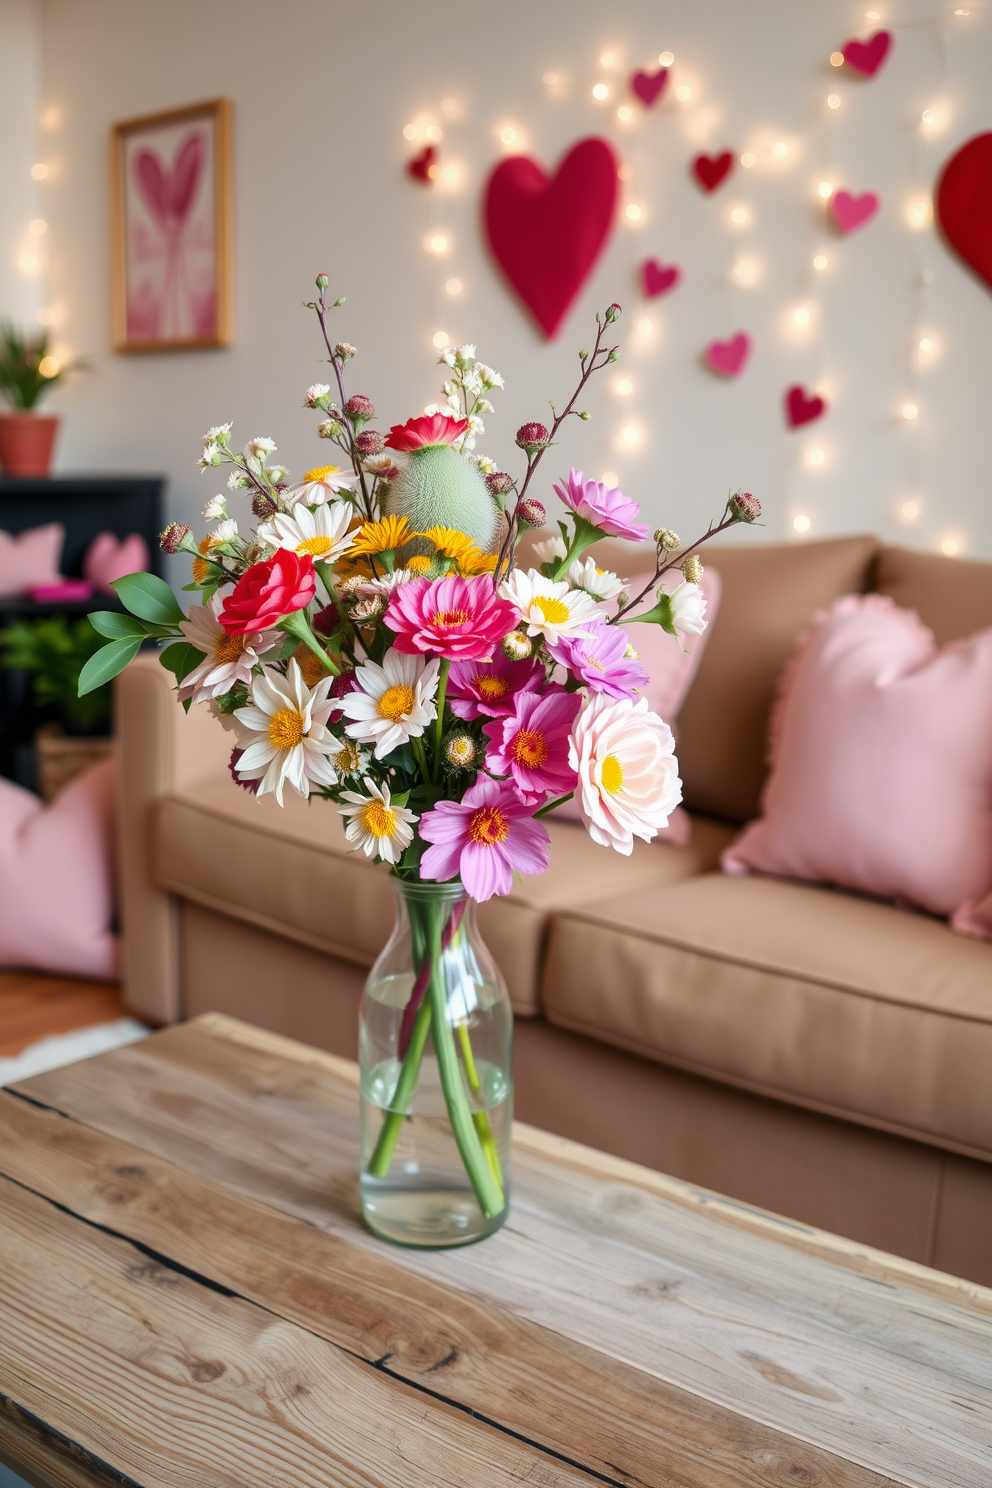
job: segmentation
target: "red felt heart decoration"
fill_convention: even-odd
[[[714,340],[705,348],[704,357],[707,365],[713,370],[726,377],[738,377],[743,370],[750,352],[751,340],[747,333],[739,332],[727,341]]]
[[[856,196],[844,190],[835,193],[831,202],[833,214],[837,225],[843,233],[847,234],[861,226],[874,216],[880,205],[880,198],[875,194],[869,191]]]
[[[641,280],[644,295],[649,298],[659,297],[677,286],[681,279],[681,270],[676,266],[664,266],[654,259],[648,259],[641,265]]]
[[[600,255],[612,226],[618,192],[618,162],[611,145],[601,138],[588,138],[577,143],[564,157],[551,177],[537,161],[525,156],[508,157],[495,167],[487,184],[484,209],[486,230],[493,254],[508,279],[549,339],[553,337]]]
[[[853,38],[845,43],[842,49],[845,64],[865,76],[872,77],[881,67],[891,47],[893,38],[890,32],[882,30],[873,34],[866,43]]]
[[[801,385],[794,385],[786,391],[786,414],[788,423],[791,428],[796,428],[816,420],[825,413],[827,406],[825,399],[818,395],[808,396]]]
[[[434,145],[428,144],[415,156],[407,163],[406,170],[408,175],[413,179],[424,184],[429,184],[432,179],[432,167],[436,164],[438,152]]]
[[[697,181],[708,194],[716,189],[731,171],[733,164],[733,157],[730,151],[726,151],[714,157],[701,154],[692,160],[692,169]]]
[[[663,92],[667,83],[669,72],[668,68],[662,68],[652,74],[640,69],[630,77],[630,86],[633,93],[648,107],[652,107]]]
[[[992,286],[992,133],[984,133],[969,140],[944,166],[936,190],[936,210],[939,223],[950,246],[969,267],[988,284]]]

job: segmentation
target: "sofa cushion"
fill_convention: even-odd
[[[564,912],[553,921],[542,987],[542,1006],[549,1021],[651,1058],[760,1093],[992,1161],[992,1115],[988,1072],[992,1065],[992,946],[955,936],[939,921],[854,896],[772,880],[706,874],[694,880],[607,898],[579,914]]]
[[[765,741],[768,720],[779,674],[814,612],[846,593],[866,591],[878,541],[868,535],[809,543],[715,547],[703,556],[722,576],[722,599],[699,668],[679,715],[678,752],[685,804],[691,810],[739,822],[755,817],[766,772]]]
[[[992,626],[992,564],[949,558],[940,555],[884,546],[878,553],[872,588],[890,597],[901,607],[915,610],[934,633],[938,646],[969,636],[975,631]]]
[[[157,885],[183,898],[361,966],[370,966],[385,943],[393,922],[393,895],[388,870],[349,850],[338,812],[319,800],[313,807],[291,795],[282,810],[268,797],[260,801],[226,783],[194,788],[165,798],[156,805],[152,839],[153,871]],[[689,847],[682,849],[636,842],[630,859],[595,845],[580,826],[547,822],[552,842],[551,868],[545,875],[523,878],[506,898],[494,899],[479,908],[479,927],[508,984],[515,1012],[536,1015],[540,966],[550,913],[611,894],[660,889],[675,880],[714,868],[732,833],[704,820],[696,824]]]

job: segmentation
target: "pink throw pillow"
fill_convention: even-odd
[[[0,598],[24,594],[33,588],[58,585],[62,582],[59,567],[66,531],[61,523],[50,523],[14,535],[0,530]]]
[[[846,596],[818,616],[796,648],[784,674],[770,732],[771,773],[762,798],[762,816],[748,826],[722,857],[723,871],[736,875],[751,871],[842,886],[945,915],[960,913],[972,927],[981,923],[976,904],[992,892],[992,628],[936,651],[932,635],[915,615],[880,595]]]
[[[83,561],[83,571],[86,578],[97,588],[112,593],[110,586],[114,580],[134,572],[146,572],[149,568],[149,555],[147,545],[141,535],[133,533],[119,541],[112,533],[104,532],[98,535],[89,546]]]
[[[0,778],[0,967],[26,967],[93,978],[116,978],[119,948],[112,927],[114,912],[113,864],[114,764],[109,759],[95,765],[68,783],[47,807],[29,791]]]

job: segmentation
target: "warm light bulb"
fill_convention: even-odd
[[[666,68],[671,66],[675,62],[674,54],[670,51],[663,51],[659,57],[659,65]]]
[[[592,96],[599,101],[603,101],[607,99],[609,95],[609,89],[607,85],[603,83],[599,83],[594,86],[592,90]]]
[[[743,168],[750,169],[756,164],[756,155],[750,151],[745,151],[740,158],[740,163]]]
[[[653,334],[654,328],[653,322],[649,319],[643,318],[637,322],[637,330],[640,335],[645,338],[649,337]]]
[[[731,272],[735,282],[742,286],[750,286],[756,283],[759,277],[759,267],[756,261],[748,258],[737,260]]]
[[[840,51],[834,51],[830,56],[830,62],[833,67],[841,67],[844,63],[844,54]]]
[[[932,123],[935,117],[933,111],[929,109],[927,109],[922,112],[921,117],[922,122],[926,124]]]
[[[509,145],[514,143],[517,138],[517,131],[511,127],[501,129],[500,136],[502,143]]]
[[[18,261],[18,266],[20,271],[26,274],[32,274],[36,272],[38,267],[38,262],[36,258],[33,254],[26,253],[21,255]]]
[[[28,231],[34,236],[43,236],[48,231],[48,223],[43,219],[37,218],[30,221]]]
[[[911,218],[914,224],[920,226],[925,223],[929,214],[929,204],[924,201],[920,201],[913,204],[911,208]]]
[[[52,355],[46,355],[38,362],[38,371],[41,376],[47,379],[53,378],[59,372],[60,364],[57,358]]]
[[[640,437],[640,433],[637,427],[633,425],[628,425],[620,432],[620,440],[624,445],[629,447],[637,444]]]
[[[445,283],[445,290],[449,295],[456,296],[462,292],[463,284],[461,280],[457,278],[449,278]]]
[[[971,13],[968,9],[959,8],[954,11],[955,16],[967,16]]]
[[[605,470],[601,476],[601,484],[611,489],[615,489],[619,484],[619,477],[616,471],[610,470]]]
[[[551,70],[543,74],[542,82],[549,87],[556,85],[559,80],[557,74]]]
[[[628,106],[624,105],[619,108],[617,112],[617,118],[623,122],[629,121],[632,117],[632,111]]]
[[[443,136],[443,132],[439,126],[435,125],[429,125],[424,132],[426,140],[431,143],[439,143]]]
[[[879,13],[874,10],[870,10],[865,13],[865,20],[876,22],[880,19]]]
[[[419,132],[418,127],[414,124],[407,124],[403,129],[402,133],[404,138],[409,141],[414,141],[417,137]],[[35,167],[32,172],[33,175],[40,167]],[[46,173],[47,175],[47,167],[43,167]]]
[[[819,196],[825,200],[830,198],[833,193],[833,187],[831,183],[826,181],[819,182],[818,191]]]
[[[956,557],[960,551],[960,545],[958,541],[952,538],[946,538],[941,543],[940,547],[944,556],[951,557]]]
[[[841,99],[839,95],[831,94],[827,98],[827,104],[830,109],[835,110],[841,106]]]
[[[54,318],[53,313],[50,309],[45,308],[38,311],[36,318],[39,324],[43,326],[48,326],[52,324]]]
[[[903,503],[900,509],[900,515],[906,521],[911,522],[916,520],[919,515],[920,510],[920,506],[918,502],[914,500],[910,500]]]
[[[812,448],[806,452],[806,463],[810,466],[816,468],[822,466],[825,462],[825,454],[823,450],[819,448]]]
[[[901,415],[904,420],[909,421],[916,419],[919,411],[916,404],[908,402],[902,406]]]
[[[931,352],[933,345],[932,339],[928,337],[924,337],[919,342],[919,350],[926,353]]]
[[[828,260],[826,256],[822,254],[819,254],[814,257],[813,262],[814,268],[821,271],[826,269],[828,265]]]
[[[437,254],[443,254],[448,250],[449,244],[448,239],[442,234],[435,234],[430,239],[429,244],[431,251]]]
[[[623,396],[629,396],[633,389],[633,385],[630,379],[626,378],[619,378],[615,385],[615,389],[618,395]]]
[[[809,517],[805,515],[798,515],[794,517],[792,525],[794,529],[797,533],[805,533],[809,531],[811,527],[811,522]]]
[[[632,168],[628,165],[620,165],[617,171],[618,179],[623,180],[627,180],[631,178],[633,173]]]
[[[804,307],[800,307],[795,310],[793,316],[794,322],[798,325],[803,326],[809,323],[811,316],[809,309]]]
[[[732,209],[730,213],[730,218],[732,222],[739,225],[743,224],[747,221],[748,215],[746,208],[739,206]]]
[[[440,105],[442,111],[446,113],[454,113],[457,108],[457,100],[449,96],[442,99]]]
[[[684,84],[675,89],[675,95],[676,99],[682,102],[688,101],[691,96],[691,88]]]
[[[605,68],[609,69],[615,67],[617,60],[615,54],[608,52],[601,55],[600,60],[600,65]]]
[[[447,331],[438,331],[432,336],[434,346],[441,350],[449,345],[449,337]]]
[[[34,180],[41,180],[47,178],[49,171],[49,167],[43,163],[36,163],[31,168],[31,175]]]
[[[788,152],[788,145],[783,141],[776,141],[771,148],[771,153],[778,158],[784,158]]]
[[[642,209],[637,203],[631,203],[625,209],[625,215],[628,220],[632,222],[639,221],[642,215]]]

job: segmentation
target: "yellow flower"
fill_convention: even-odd
[[[410,530],[408,517],[389,515],[378,521],[366,521],[355,534],[351,547],[348,551],[349,556],[362,554],[375,555],[396,550],[407,542],[414,534]]]
[[[496,555],[482,553],[469,537],[457,530],[443,527],[432,527],[421,534],[433,544],[438,554],[455,562],[463,576],[494,570]]]
[[[327,475],[339,473],[340,467],[332,464],[312,469],[304,474],[303,479],[303,483],[322,482]]]
[[[213,569],[213,565],[207,562],[205,557],[193,559],[192,570],[193,580],[197,583],[202,583]],[[199,552],[204,555],[208,554],[212,549],[218,545],[218,540],[214,534],[207,534],[198,545]]]
[[[414,554],[406,560],[404,566],[412,573],[416,575],[422,575],[428,573],[433,566],[433,560],[425,554]]]

